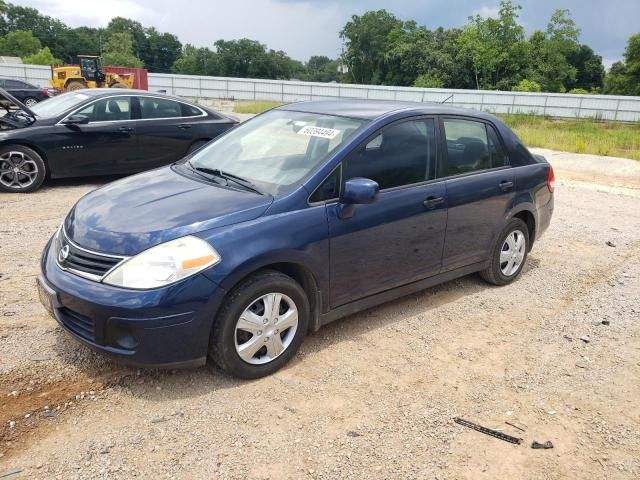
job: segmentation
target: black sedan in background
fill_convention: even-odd
[[[0,78],[0,87],[8,92],[28,107],[33,106],[39,102],[47,99],[51,97],[55,94],[54,90],[38,87],[20,80],[8,79],[4,79]]]
[[[40,187],[46,177],[55,178],[111,174],[130,174],[154,168],[175,162],[237,124],[237,120],[175,97],[138,90],[120,89],[89,89],[65,93],[28,108],[7,92],[0,89],[1,104],[8,111],[0,120],[0,192],[31,192]],[[16,105],[18,110],[10,111],[8,103]]]

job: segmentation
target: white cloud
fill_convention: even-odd
[[[485,5],[473,11],[473,16],[478,15],[484,18],[497,18],[499,15],[499,6],[491,6]]]
[[[106,26],[112,18],[118,16],[135,19],[144,18],[153,21],[157,20],[160,16],[152,8],[144,7],[129,0],[111,0],[104,2],[92,2],[90,6],[87,3],[84,8],[79,8],[77,3],[54,0],[33,0],[24,2],[37,9],[42,13],[61,20],[71,27],[84,26]]]

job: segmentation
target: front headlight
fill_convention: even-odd
[[[216,264],[222,259],[213,247],[203,240],[192,236],[186,236],[153,247],[127,260],[117,267],[104,278],[103,282],[110,285],[127,288],[138,289],[149,289],[168,285],[195,274],[206,268]]]

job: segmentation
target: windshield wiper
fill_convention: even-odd
[[[228,172],[223,171],[219,169],[214,169],[206,167],[197,167],[193,166],[190,162],[188,162],[192,169],[196,171],[222,178],[228,182],[230,181],[238,185],[239,185],[247,190],[252,191],[261,195],[265,194],[254,184],[248,180]]]

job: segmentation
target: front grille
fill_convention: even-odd
[[[105,254],[84,249],[70,241],[62,228],[58,235],[56,246],[56,257],[59,265],[63,268],[79,275],[95,280],[101,280],[104,275],[124,259],[124,257]]]
[[[95,342],[95,332],[94,323],[92,319],[79,313],[65,307],[59,309],[60,318],[63,324],[70,330],[79,336],[91,342]]]

